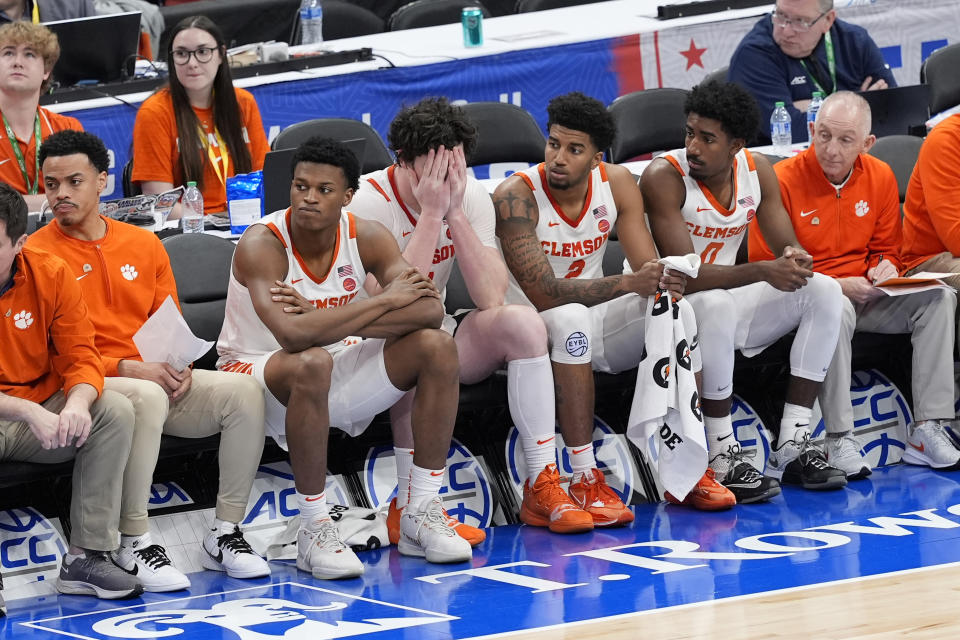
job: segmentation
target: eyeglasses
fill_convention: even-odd
[[[176,49],[172,51],[172,57],[175,64],[180,65],[184,65],[188,63],[191,56],[195,57],[198,63],[208,63],[212,58],[214,53],[219,48],[204,47],[200,47],[194,50],[180,49]]]
[[[778,10],[774,10],[771,15],[774,26],[786,29],[791,27],[797,31],[804,32],[809,31],[813,26],[816,23],[827,14],[830,10],[825,11],[812,20],[808,21],[803,19],[792,19],[787,17]]]

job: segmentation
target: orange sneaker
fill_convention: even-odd
[[[590,515],[575,505],[560,485],[560,477],[556,465],[551,463],[546,466],[538,475],[532,487],[527,479],[524,485],[524,496],[520,512],[521,521],[532,526],[548,527],[550,531],[557,533],[578,533],[592,530],[594,526],[593,519]]]
[[[665,491],[665,497],[668,502],[692,507],[699,510],[714,511],[728,509],[736,505],[736,498],[730,490],[716,481],[713,469],[708,467],[703,476],[683,500],[679,500],[669,493]]]
[[[485,540],[486,535],[484,530],[465,524],[452,517],[444,510],[443,513],[447,517],[449,526],[462,538],[469,542],[473,548]],[[390,502],[387,517],[387,525],[389,542],[394,545],[398,544],[400,537],[400,522],[403,509],[396,508],[396,498],[392,498]]]
[[[616,493],[607,485],[604,474],[598,468],[593,468],[587,473],[581,475],[581,479],[576,482],[571,481],[568,490],[574,504],[591,514],[595,527],[609,527],[626,525],[634,520],[634,514],[622,501]]]

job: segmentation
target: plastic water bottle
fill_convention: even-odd
[[[814,125],[817,115],[823,101],[823,94],[819,91],[813,92],[810,104],[806,113],[807,119],[808,139],[811,144],[814,140]]]
[[[320,0],[301,0],[300,10],[301,28],[301,44],[308,45],[320,44],[323,42],[322,23],[322,6]]]
[[[787,158],[790,154],[790,147],[792,144],[791,117],[785,106],[784,102],[776,102],[775,106],[770,119],[771,141],[774,148],[774,153]]]
[[[182,229],[183,233],[198,233],[203,232],[204,225],[203,222],[204,210],[203,197],[195,182],[189,182],[181,201],[182,213]]]

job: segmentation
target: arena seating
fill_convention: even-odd
[[[629,93],[618,98],[608,107],[617,127],[617,134],[607,156],[609,162],[621,163],[644,154],[682,147],[684,142],[684,125],[683,106],[688,92],[682,89],[672,88],[655,88]]]

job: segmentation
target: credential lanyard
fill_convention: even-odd
[[[224,186],[226,178],[229,174],[229,165],[230,161],[228,149],[217,128],[214,128],[214,134],[219,153],[213,148],[206,133],[201,129],[199,131],[202,142],[212,166],[219,179]]]
[[[41,141],[41,129],[39,109],[35,117],[34,135],[35,147],[35,182],[31,185],[27,171],[26,162],[17,139],[4,114],[2,117],[4,127],[23,177],[27,193],[32,194],[38,194],[40,175],[39,152],[39,148]]]
[[[833,91],[837,90],[835,53],[832,43],[831,31],[828,31],[825,35],[825,47],[828,66],[828,70],[830,75],[833,86]],[[813,81],[818,90],[822,92],[824,96],[829,95],[832,91],[826,91],[821,85],[809,68],[803,59],[800,62],[807,74]]]

